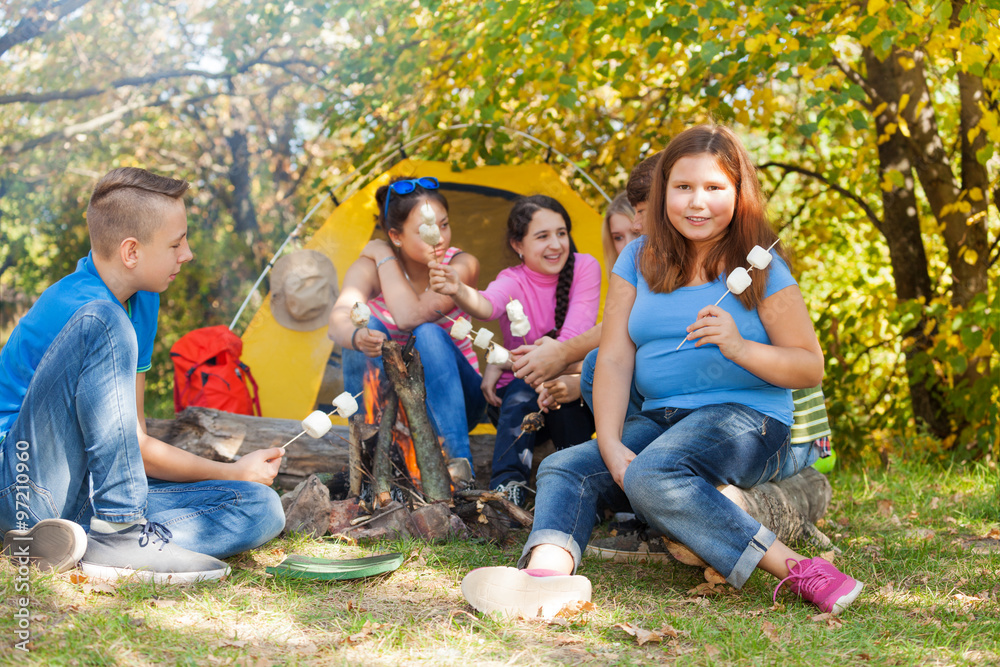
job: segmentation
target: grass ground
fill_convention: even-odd
[[[126,582],[115,587],[75,581],[71,575],[30,575],[30,652],[16,650],[17,572],[9,562],[0,563],[0,663],[130,665],[190,664],[289,665],[528,665],[553,663],[727,665],[983,665],[1000,663],[1000,476],[996,466],[892,464],[888,471],[839,470],[831,475],[835,498],[821,526],[843,550],[835,563],[868,585],[857,602],[836,620],[784,593],[772,604],[774,581],[758,572],[741,592],[724,585],[722,592],[704,597],[688,592],[703,581],[701,570],[677,564],[615,564],[587,558],[580,572],[593,580],[595,609],[556,623],[522,621],[504,622],[475,615],[458,592],[462,576],[476,566],[515,563],[521,543],[501,548],[464,540],[434,546],[407,540],[362,547],[332,540],[286,538],[230,560],[235,574],[221,584],[165,587]],[[390,551],[403,551],[409,558],[398,571],[366,580],[324,583],[276,579],[264,571],[290,553],[345,558]],[[641,644],[623,626],[661,632],[662,639]]]

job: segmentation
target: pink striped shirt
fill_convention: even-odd
[[[386,304],[382,292],[371,299],[367,304],[374,314],[387,328],[392,339],[402,345],[405,344],[411,332],[400,329],[396,324]],[[459,349],[477,372],[479,371],[478,360],[470,339],[466,338],[461,341],[455,341]],[[441,264],[449,264],[454,257],[463,251],[456,247],[451,247],[444,253]],[[454,319],[461,317],[469,318],[468,314],[455,305],[446,315]],[[453,323],[444,316],[432,322],[449,332]]]

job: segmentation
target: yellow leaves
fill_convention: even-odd
[[[917,65],[914,59],[906,56],[902,56],[898,58],[898,62],[904,71],[908,71],[912,69]],[[900,104],[901,108],[906,105]]]
[[[977,202],[983,200],[983,192],[980,188],[976,187],[969,191],[969,198],[973,201]]]
[[[910,100],[910,96],[908,93],[904,93],[900,98],[897,107],[898,109],[903,110],[908,106]]]
[[[878,117],[888,108],[888,104],[885,102],[883,102],[875,108],[873,112],[873,116]]]
[[[877,142],[880,145],[888,141],[894,135],[898,128],[898,125],[895,123],[888,123],[885,128],[885,132],[878,137]]]
[[[870,0],[868,4],[867,11],[868,15],[875,15],[887,6],[887,0]]]
[[[745,48],[748,53],[755,53],[759,51],[761,46],[764,41],[761,37],[754,36],[749,38],[745,40],[744,45]]]
[[[960,256],[967,264],[971,265],[975,265],[978,261],[978,253],[974,250],[967,247],[963,247],[960,251]]]

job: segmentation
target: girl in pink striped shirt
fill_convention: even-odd
[[[343,288],[331,313],[328,336],[342,346],[345,389],[352,393],[360,392],[366,367],[373,366],[382,371],[381,344],[388,336],[403,344],[413,333],[424,371],[429,415],[438,436],[444,439],[444,447],[450,458],[465,458],[472,462],[468,433],[478,422],[485,406],[476,356],[469,341],[455,342],[449,335],[450,323],[440,312],[455,318],[464,315],[451,298],[429,290],[429,262],[436,259],[451,269],[459,282],[473,287],[478,282],[479,262],[472,255],[450,246],[451,230],[447,201],[438,188],[437,178],[396,179],[377,190],[375,197],[379,212],[378,221],[389,240],[371,240],[345,274]],[[430,205],[440,232],[440,242],[432,246],[422,240],[418,231],[425,203]],[[373,314],[367,327],[357,329],[350,320],[350,311],[356,302],[367,303]]]

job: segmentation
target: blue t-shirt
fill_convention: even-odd
[[[75,272],[63,278],[43,292],[31,309],[22,317],[0,353],[0,436],[5,435],[17,417],[33,375],[45,353],[59,333],[80,307],[95,300],[119,302],[100,277],[90,255],[79,260]],[[150,369],[159,309],[159,293],[139,291],[129,299],[127,312],[136,334],[138,345],[137,374]]]
[[[635,369],[636,388],[645,399],[643,410],[669,407],[692,409],[714,404],[737,403],[750,407],[787,425],[792,424],[792,406],[791,391],[768,383],[724,357],[717,345],[711,344],[695,347],[695,341],[688,341],[680,350],[676,349],[701,309],[716,302],[727,290],[724,275],[705,285],[678,288],[668,293],[653,293],[637,268],[638,255],[646,239],[642,236],[625,246],[612,271],[636,287],[636,298],[629,317],[628,332],[636,346]],[[735,296],[730,294],[718,305],[733,317],[743,339],[770,344],[770,340],[756,310],[747,310]],[[766,292],[767,297],[796,283],[784,261],[776,255],[769,268]],[[752,271],[751,278],[760,274]]]

